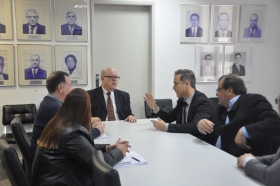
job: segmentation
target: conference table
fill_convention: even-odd
[[[172,133],[156,130],[149,119],[138,119],[136,123],[130,123],[122,121],[104,121],[105,125],[105,129],[106,139],[95,139],[95,143],[100,144],[104,143],[115,144],[118,139],[124,140],[128,140],[131,146],[130,151],[135,151],[147,161],[147,165],[140,165],[128,167],[123,167],[117,168],[119,173],[122,186],[181,186],[185,185],[192,186],[247,186],[264,185],[259,182],[245,175],[244,171],[236,166],[237,158],[189,134],[181,133]]]

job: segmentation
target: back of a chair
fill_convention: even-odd
[[[22,125],[21,120],[21,119],[17,117],[12,120],[11,125],[12,131],[17,144],[20,150],[23,157],[23,161],[25,172],[28,177],[29,180],[31,180],[30,176],[31,174],[32,167],[33,161],[33,157],[31,153],[31,141]]]
[[[156,102],[159,108],[167,112],[171,111],[173,108],[172,99],[155,99]],[[152,115],[152,111],[146,102],[147,101],[144,101],[145,113],[145,117],[148,118],[154,118],[156,117]]]
[[[93,177],[95,185],[96,186],[121,186],[121,184],[119,176],[118,171],[109,165],[104,161],[104,157],[102,151],[98,150],[92,155],[93,162],[92,166],[93,172]]]
[[[30,184],[26,175],[25,174],[20,162],[17,154],[14,148],[10,147],[4,139],[0,139],[0,154],[1,164],[4,169],[5,170],[10,182],[12,186],[30,186]]]

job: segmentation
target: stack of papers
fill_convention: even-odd
[[[114,166],[115,168],[122,167],[130,166],[141,165],[147,164],[147,161],[143,158],[137,153],[134,151],[130,151],[132,152],[127,152],[125,157],[119,162]]]

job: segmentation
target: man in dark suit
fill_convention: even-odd
[[[40,56],[36,54],[32,55],[31,55],[30,59],[31,67],[26,69],[25,70],[25,78],[26,80],[35,79],[46,79],[47,75],[46,71],[40,68],[39,69],[40,61]]]
[[[218,24],[219,28],[216,32],[215,30],[215,37],[232,37],[232,32],[228,30],[229,18],[229,17],[228,13],[225,12],[221,12],[218,16]]]
[[[8,79],[8,74],[4,74],[3,72],[4,66],[4,59],[1,55],[0,58],[0,80],[8,80],[9,78]]]
[[[105,121],[120,120],[124,120],[130,122],[136,122],[136,118],[133,116],[130,105],[130,98],[129,94],[123,91],[116,89],[118,83],[119,77],[116,70],[111,67],[107,67],[101,70],[101,76],[102,86],[88,91],[91,99],[91,105],[92,117],[98,117],[99,120]]]
[[[191,27],[187,29],[186,28],[186,32],[185,36],[188,37],[203,37],[203,30],[202,28],[198,26],[200,21],[200,18],[198,14],[197,13],[193,13],[190,17],[190,19]]]
[[[82,35],[82,27],[78,26],[76,23],[77,18],[75,12],[71,11],[68,11],[66,15],[66,19],[68,23],[67,23],[63,25],[61,25],[61,35]]]
[[[0,23],[0,33],[6,33],[6,26]]]
[[[212,76],[212,77],[216,76],[216,66],[211,64],[212,62],[214,65],[214,61],[212,61],[212,56],[209,54],[207,54],[204,58],[203,65],[201,66],[200,75],[202,77],[209,76],[207,77]]]
[[[280,134],[280,119],[278,115],[266,98],[258,94],[248,94],[243,80],[235,74],[223,75],[219,80],[216,96],[217,95],[219,102],[217,108],[217,113],[218,123],[220,126],[220,135],[215,146],[230,154],[237,157],[245,153],[251,153],[258,156],[267,155],[270,151],[270,137],[275,136]]]
[[[254,14],[251,14],[250,19],[250,27],[244,29],[244,38],[261,38],[261,30],[259,29],[257,24],[258,20],[258,15],[256,13],[252,13]]]
[[[29,23],[23,24],[23,34],[45,34],[45,26],[38,23],[39,16],[36,10],[34,9],[28,9],[26,12],[26,17]]]
[[[169,112],[166,112],[158,107],[153,97],[150,93],[146,93],[144,98],[147,103],[152,110],[154,115],[158,116],[158,120],[152,120],[153,124],[156,129],[169,132],[180,133],[188,133],[193,135],[213,145],[216,143],[218,126],[216,123],[216,116],[214,107],[208,98],[202,93],[196,90],[195,86],[195,82],[196,82],[194,73],[190,70],[184,69],[180,69],[175,72],[174,79],[174,84],[173,88],[177,95],[178,99],[177,104],[175,108]],[[176,120],[176,124],[167,124],[172,122]]]
[[[234,61],[235,61],[233,65],[231,67],[233,75],[234,74],[236,74],[240,76],[245,76],[245,68],[244,66],[240,64],[241,60],[241,53],[236,53],[234,57],[235,58]]]

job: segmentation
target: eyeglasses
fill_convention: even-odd
[[[33,18],[34,19],[38,18],[38,16],[27,16],[28,20],[29,19]]]
[[[113,79],[120,80],[120,77],[118,76],[105,76],[103,77],[107,77],[111,80],[115,80]]]
[[[280,103],[280,99],[278,98],[276,98],[275,101],[276,104],[279,104]]]
[[[219,92],[223,89],[225,88],[218,88],[217,87],[216,92]]]

